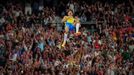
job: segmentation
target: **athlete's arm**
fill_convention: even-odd
[[[62,20],[62,22],[66,22],[68,18],[68,16],[64,16]]]

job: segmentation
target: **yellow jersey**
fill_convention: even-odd
[[[73,17],[67,17],[67,21],[66,22],[73,24],[75,20]]]

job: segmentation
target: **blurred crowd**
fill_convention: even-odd
[[[0,9],[0,75],[133,75],[134,73],[134,8],[133,1],[129,0],[126,2],[117,3],[107,2],[93,1],[92,3],[84,1],[71,1],[67,2],[61,1],[58,3],[50,4],[50,0],[46,0],[47,2],[44,7],[43,0],[39,0],[32,3],[25,3],[25,5],[18,3],[16,4],[12,2],[7,3],[4,5],[2,5],[2,9]],[[66,14],[66,9],[71,9],[74,13],[76,15],[80,18],[81,23],[89,21],[95,21],[95,24],[86,26],[85,28],[84,24],[81,24],[80,32],[83,33],[79,36],[74,36],[73,33],[75,32],[70,32],[68,39],[67,44],[65,48],[61,48],[60,46],[63,39],[64,30],[64,26],[61,22],[62,17]]]

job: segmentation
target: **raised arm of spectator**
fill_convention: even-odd
[[[132,1],[130,0],[129,1],[129,2],[132,8],[132,13],[134,13],[134,6]]]
[[[133,7],[134,7],[133,2],[130,0],[129,1],[130,5]]]
[[[25,43],[25,40],[23,40],[23,46],[26,51],[27,51],[27,47]]]
[[[29,48],[29,50],[31,50],[33,45],[33,37],[31,40],[31,44]]]
[[[26,46],[25,41],[24,39],[23,41],[23,46],[26,51],[29,50],[31,50],[33,45],[33,39],[30,41],[32,42],[30,46],[28,47]]]

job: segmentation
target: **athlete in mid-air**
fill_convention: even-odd
[[[62,44],[62,47],[66,47],[65,46],[67,39],[69,31],[72,31],[76,29],[75,35],[77,36],[81,34],[79,31],[80,23],[79,18],[76,16],[74,19],[72,10],[68,10],[68,11],[67,15],[69,16],[64,16],[62,20],[62,22],[66,23],[65,24],[65,27],[64,40]]]

